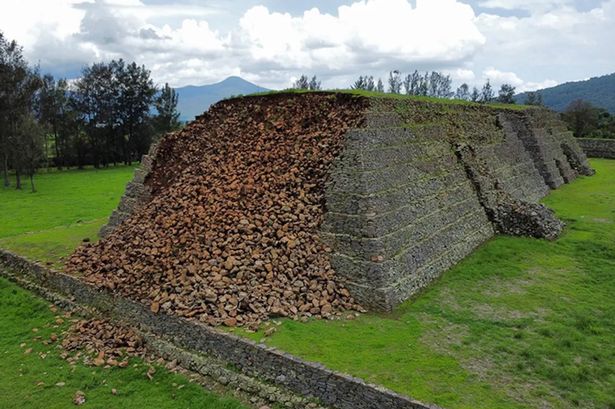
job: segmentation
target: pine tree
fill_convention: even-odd
[[[401,92],[402,83],[401,76],[400,72],[398,70],[390,71],[388,83],[389,81],[389,92],[393,94],[400,94]]]
[[[376,87],[374,83],[374,79],[373,76],[369,76],[367,79],[366,86],[366,90],[369,91],[374,91]]]
[[[480,93],[477,87],[475,85],[471,94],[470,99],[473,102],[479,102],[480,98]]]
[[[492,101],[494,97],[494,94],[493,89],[490,83],[490,82],[489,78],[484,85],[481,91],[480,98],[479,102],[484,103],[488,103]]]
[[[301,75],[301,77],[295,81],[292,87],[293,89],[304,90],[308,90],[310,85],[310,81],[306,75]]]
[[[466,100],[464,101],[470,100],[470,96],[471,97],[468,84],[464,83],[456,90],[455,97],[455,98],[461,100]]]
[[[361,76],[352,84],[351,89],[362,90],[366,90],[367,86],[367,82],[365,77]]]
[[[539,91],[534,91],[536,92],[528,92],[526,97],[525,104],[527,105],[542,106],[544,105],[542,95]]]
[[[308,85],[308,89],[313,91],[320,90],[321,90],[321,83],[317,78],[316,76],[313,76],[310,81]]]
[[[156,108],[157,114],[154,120],[154,126],[158,135],[161,135],[177,129],[180,127],[179,116],[179,112],[177,111],[178,97],[175,89],[171,88],[168,83],[165,83],[164,87],[160,90],[158,95],[154,102],[154,107]]]
[[[497,97],[498,102],[508,104],[513,104],[515,103],[514,98],[514,96],[516,88],[513,86],[509,84],[503,84],[500,89],[498,93],[498,99]]]

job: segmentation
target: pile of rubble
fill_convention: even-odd
[[[245,98],[219,103],[203,116],[178,133],[167,135],[160,143],[152,172],[146,181],[152,192],[152,200],[133,215],[105,239],[96,244],[86,244],[75,252],[67,264],[67,272],[80,275],[87,281],[150,305],[154,313],[161,311],[199,320],[211,325],[252,326],[269,317],[331,317],[346,309],[359,309],[331,267],[328,254],[331,250],[319,239],[318,230],[325,212],[324,188],[333,159],[340,153],[347,130],[361,125],[367,105],[366,100],[348,95],[310,94],[300,95],[272,95],[265,98]]]
[[[103,366],[124,367],[128,366],[128,358],[132,356],[144,357],[146,352],[140,337],[129,329],[114,325],[106,320],[95,320],[76,320],[69,329],[61,345],[66,352],[64,356],[69,361],[81,360],[85,363],[97,366]]]

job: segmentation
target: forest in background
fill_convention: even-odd
[[[84,67],[78,80],[70,82],[65,79],[56,79],[49,74],[41,75],[39,68],[28,64],[24,57],[22,48],[14,41],[8,41],[0,31],[0,165],[4,187],[10,187],[14,174],[15,187],[21,190],[23,177],[29,178],[32,192],[35,188],[33,177],[37,169],[55,167],[59,169],[90,166],[97,168],[120,164],[129,164],[140,159],[147,152],[155,137],[180,127],[176,92],[167,84],[160,88],[154,84],[149,70],[133,62],[129,63],[121,59],[108,62],[97,63]]]

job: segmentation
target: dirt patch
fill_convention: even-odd
[[[484,295],[490,297],[501,297],[509,294],[522,295],[527,293],[527,289],[532,285],[532,281],[526,278],[512,279],[505,279],[497,277],[482,281],[481,286],[485,288],[480,292]]]
[[[469,334],[469,328],[465,325],[456,324],[446,321],[436,319],[432,316],[426,313],[422,313],[417,317],[421,323],[428,325],[428,329],[424,330],[420,339],[423,344],[429,346],[429,348],[441,354],[450,355],[453,349],[463,345],[463,341]]]

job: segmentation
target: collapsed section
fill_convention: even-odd
[[[330,316],[342,310],[358,308],[347,290],[336,277],[329,261],[330,249],[319,239],[318,232],[324,213],[324,182],[334,159],[343,147],[344,136],[348,129],[360,127],[368,101],[348,95],[311,94],[290,96],[281,95],[262,98],[245,98],[220,103],[180,132],[168,135],[158,145],[150,172],[145,179],[142,190],[148,193],[135,203],[128,195],[120,207],[128,209],[127,203],[132,203],[134,213],[119,215],[125,219],[99,243],[79,248],[67,263],[67,271],[83,275],[84,280],[148,304],[154,312],[162,311],[200,320],[212,325],[255,325],[262,319],[273,316]]]
[[[345,94],[311,93],[249,97],[221,102],[182,131],[167,135],[147,159],[104,231],[106,238],[97,244],[81,247],[69,260],[67,271],[83,275],[84,280],[149,304],[154,312],[163,311],[217,325],[254,325],[270,316],[330,317],[345,309],[359,309],[354,300],[371,309],[388,310],[413,295],[496,233],[553,239],[561,232],[563,225],[549,209],[538,203],[550,190],[592,171],[574,139],[552,113],[542,109],[501,109],[473,104],[435,103],[407,99],[367,98]]]

